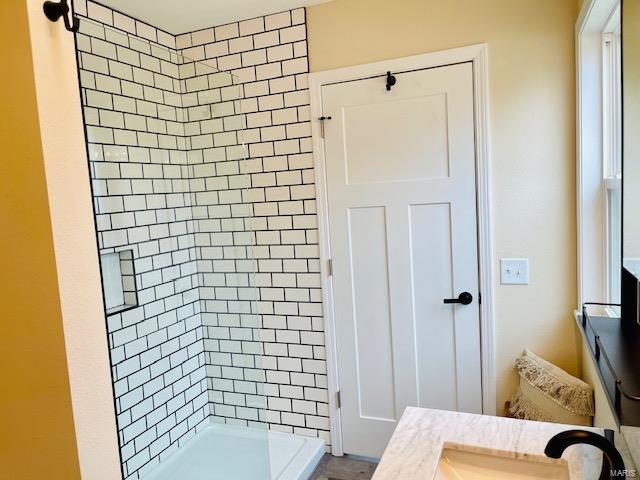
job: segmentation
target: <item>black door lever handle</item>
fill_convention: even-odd
[[[473,295],[468,292],[463,292],[457,297],[459,298],[448,299],[444,299],[444,304],[456,304],[469,305],[473,300]]]

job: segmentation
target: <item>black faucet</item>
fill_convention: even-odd
[[[599,480],[609,480],[625,478],[625,466],[622,458],[619,452],[615,447],[612,441],[605,437],[593,432],[582,430],[570,430],[559,433],[550,439],[544,451],[545,455],[551,458],[559,459],[567,447],[577,444],[586,444],[594,446],[602,450],[603,454],[602,468]]]

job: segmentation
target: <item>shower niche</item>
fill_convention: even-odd
[[[133,254],[133,250],[128,249],[109,253],[101,253],[100,259],[105,307],[107,315],[110,315],[128,310],[134,308],[138,305]]]

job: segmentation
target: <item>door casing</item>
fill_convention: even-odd
[[[408,57],[337,69],[311,73],[309,77],[310,86],[313,151],[315,173],[322,287],[327,365],[331,443],[331,454],[338,456],[343,455],[340,408],[338,408],[337,393],[341,389],[337,371],[333,295],[333,287],[330,269],[331,251],[329,237],[329,221],[324,142],[322,135],[322,86],[380,76],[385,77],[387,72],[398,73],[472,61],[473,70],[475,145],[477,192],[478,250],[480,290],[482,294],[480,308],[480,328],[482,375],[482,402],[484,415],[496,415],[496,391],[493,298],[494,283],[493,272],[489,153],[489,120],[488,48],[486,44],[477,44],[469,46]]]

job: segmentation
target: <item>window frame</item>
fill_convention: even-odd
[[[576,39],[577,123],[576,135],[577,173],[576,187],[577,199],[577,242],[578,308],[585,302],[606,302],[610,297],[611,286],[608,272],[615,268],[613,259],[609,259],[609,247],[616,240],[611,233],[614,225],[609,223],[608,204],[612,203],[607,192],[616,192],[617,181],[613,179],[605,180],[609,172],[605,172],[603,160],[605,145],[610,153],[611,137],[605,139],[605,122],[611,132],[613,115],[605,118],[603,114],[606,102],[603,97],[603,33],[613,32],[614,18],[619,17],[620,0],[584,0],[576,24]]]
[[[603,139],[602,158],[604,205],[605,273],[606,271],[605,294],[606,302],[613,303],[620,303],[621,240],[621,178],[622,168],[621,153],[622,149],[621,84],[620,12],[619,7],[614,10],[605,27],[602,34],[602,123]],[[615,316],[618,312],[614,309],[608,309],[607,313]]]

